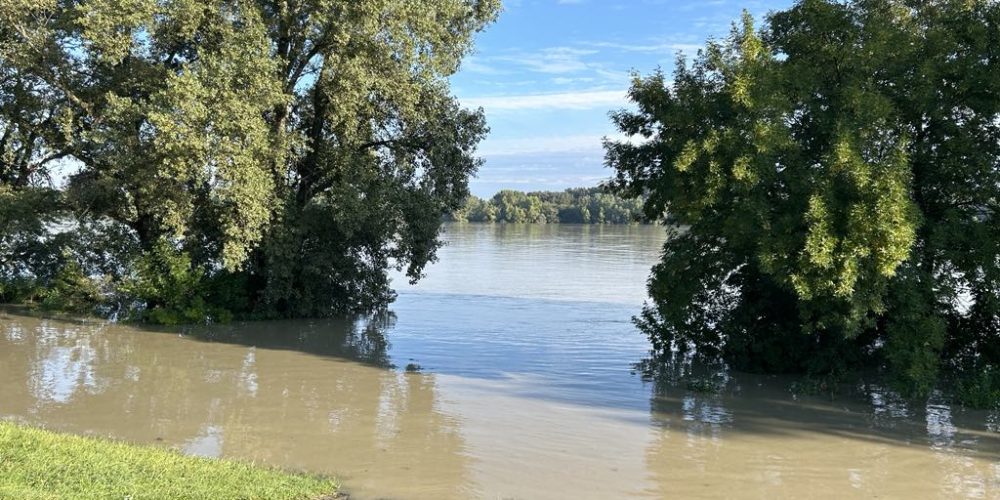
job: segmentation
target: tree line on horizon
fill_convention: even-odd
[[[497,192],[493,197],[485,199],[470,195],[463,206],[449,214],[445,220],[456,222],[498,223],[631,224],[644,223],[646,219],[643,210],[643,196],[623,197],[600,187],[573,188],[562,191],[546,191],[524,192],[508,189]]]
[[[647,285],[651,301],[637,320],[660,361],[699,359],[741,371],[807,374],[834,381],[873,371],[907,396],[922,397],[947,386],[972,406],[996,406],[1000,398],[1000,2],[992,0],[801,0],[768,16],[760,29],[747,14],[726,39],[710,41],[691,61],[680,57],[672,73],[636,76],[629,93],[633,107],[612,113],[613,124],[631,140],[606,143],[606,163],[615,173],[608,192],[587,189],[553,193],[503,191],[487,201],[469,196],[468,183],[483,161],[474,154],[487,129],[483,111],[463,109],[447,81],[472,49],[474,35],[497,18],[500,0],[342,2],[254,0],[8,1],[0,3],[0,300],[162,323],[217,321],[228,318],[316,317],[372,311],[393,301],[387,271],[397,267],[415,282],[437,253],[443,219],[519,222],[619,223],[641,219],[662,224],[672,233]]]

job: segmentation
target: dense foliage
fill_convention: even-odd
[[[635,80],[630,95],[638,109],[613,115],[619,130],[641,139],[607,144],[607,163],[616,170],[615,188],[625,195],[649,192],[645,212],[683,230],[666,242],[664,255],[648,284],[653,302],[639,319],[661,356],[678,352],[727,361],[730,366],[744,370],[833,374],[864,367],[881,368],[906,394],[925,394],[944,377],[958,376],[959,393],[977,405],[996,403],[1000,379],[1000,14],[1000,3],[984,0],[858,0],[849,2],[802,0],[788,10],[771,13],[764,28],[756,32],[748,15],[727,40],[711,43],[689,64],[679,60],[671,82],[661,73]]]
[[[626,198],[610,193],[600,187],[568,189],[560,192],[523,192],[511,190],[502,190],[489,199],[482,199],[470,195],[463,206],[448,215],[449,220],[463,222],[536,223],[613,224],[628,224],[641,222],[643,218],[643,203],[641,197]]]
[[[127,0],[10,0],[0,3],[0,300],[32,299],[80,310],[99,306],[165,323],[237,314],[270,317],[317,315],[376,307],[391,298],[385,270],[400,265],[415,280],[435,254],[441,217],[460,207],[468,195],[467,180],[480,164],[473,151],[486,130],[482,113],[463,110],[450,93],[447,79],[470,49],[473,35],[496,17],[500,0],[449,0],[414,2],[407,0]]]

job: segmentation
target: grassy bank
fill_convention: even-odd
[[[332,480],[253,466],[245,463],[185,456],[169,450],[55,433],[0,421],[0,498],[49,499],[181,499],[327,499],[335,497],[336,485]]]

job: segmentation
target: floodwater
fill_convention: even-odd
[[[617,227],[448,225],[448,244],[419,286],[401,285],[391,314],[355,320],[262,322],[185,330],[148,329],[99,322],[34,318],[12,309],[0,310],[0,417],[60,430],[174,447],[192,454],[246,459],[281,467],[337,475],[353,498],[430,499],[465,498],[795,498],[887,497],[891,498],[1000,497],[1000,416],[953,408],[933,398],[925,404],[910,404],[877,390],[834,400],[792,396],[787,380],[735,375],[720,394],[706,394],[645,382],[631,370],[649,348],[629,320],[644,302],[644,280],[660,249],[665,232],[659,227]]]

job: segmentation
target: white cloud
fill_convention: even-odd
[[[566,86],[578,83],[586,83],[593,84],[595,78],[589,77],[555,77],[550,80],[553,84],[562,86]]]
[[[531,71],[542,73],[554,74],[573,73],[588,70],[596,65],[584,61],[584,57],[598,54],[598,50],[569,47],[550,47],[534,52],[522,52],[493,58],[496,60],[519,65]]]
[[[508,73],[490,65],[480,58],[476,56],[468,56],[461,62],[461,69],[468,72],[487,75],[499,75],[506,74]]]
[[[582,185],[595,184],[608,179],[609,176],[571,176],[551,177],[547,176],[539,177],[505,177],[476,179],[470,182],[483,183],[521,184],[546,185],[560,185],[568,187],[581,187]]]
[[[602,135],[573,135],[567,136],[532,137],[504,139],[493,139],[487,138],[479,149],[479,154],[485,157],[524,155],[533,155],[543,153],[595,153],[603,157]]]
[[[613,141],[628,142],[634,144],[642,144],[647,140],[637,136],[629,137],[617,132],[606,134],[585,134],[561,136],[547,136],[501,139],[495,139],[487,138],[479,148],[478,154],[484,157],[500,159],[504,157],[525,156],[530,158],[518,160],[522,163],[546,163],[555,158],[565,159],[571,157],[580,160],[601,162],[604,156],[603,140],[607,138]]]
[[[591,42],[586,44],[595,47],[614,49],[628,52],[647,53],[668,53],[672,54],[676,52],[681,51],[689,55],[695,54],[699,50],[704,48],[704,44],[684,43],[643,43],[634,44],[610,42]]]
[[[474,108],[483,107],[487,112],[496,111],[553,109],[576,109],[580,110],[597,108],[610,109],[621,107],[627,104],[626,90],[591,90],[587,91],[543,94],[494,96],[460,98],[461,102],[466,106]]]

